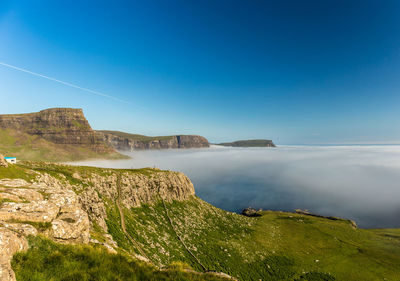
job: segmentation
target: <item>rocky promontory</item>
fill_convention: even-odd
[[[152,137],[115,131],[97,131],[93,130],[84,115],[82,109],[66,108],[51,108],[33,113],[0,115],[0,151],[4,154],[17,157],[22,160],[61,162],[98,158],[114,159],[128,157],[118,153],[116,150],[123,150],[128,151],[150,149],[189,148],[196,148],[209,147],[209,143],[206,138],[196,135],[177,135]]]
[[[200,148],[209,147],[209,143],[207,139],[201,136],[195,135],[182,135],[164,136],[152,137],[115,131],[101,131],[97,131],[102,134],[105,142],[109,144],[114,148],[118,150],[126,150],[130,151],[139,150],[151,149],[190,148]]]
[[[41,137],[45,140],[55,144],[68,145],[76,145],[88,147],[97,152],[109,152],[113,150],[105,144],[101,136],[92,129],[84,115],[82,109],[66,108],[52,108],[33,113],[21,114],[14,114],[0,115],[0,129],[10,129]]]
[[[23,160],[62,161],[80,160],[90,158],[120,158],[124,156],[119,154],[108,144],[103,140],[103,136],[92,129],[84,115],[82,109],[64,108],[52,108],[33,113],[0,115],[0,152],[9,156],[15,156]]]

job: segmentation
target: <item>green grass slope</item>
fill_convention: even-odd
[[[18,253],[13,256],[12,265],[18,281],[42,281],[46,280],[57,281],[87,281],[91,280],[112,281],[135,281],[148,280],[181,281],[185,280],[190,281],[222,281],[227,279],[214,276],[210,274],[200,274],[193,272],[185,265],[181,263],[176,263],[163,270],[159,270],[152,265],[134,260],[123,254],[111,254],[101,247],[97,247],[85,245],[64,245],[55,243],[39,236],[29,238],[30,249],[26,252]]]
[[[117,136],[123,138],[145,142],[150,142],[156,140],[169,140],[175,137],[173,136],[148,136],[137,134],[133,134],[117,131],[104,130],[100,130],[98,131],[107,134],[112,134]]]
[[[261,217],[248,217],[224,211],[209,204],[196,197],[183,202],[159,202],[152,205],[144,205],[139,208],[122,208],[126,230],[133,239],[129,239],[122,229],[120,213],[115,201],[102,195],[107,209],[107,223],[109,232],[122,250],[121,253],[133,253],[147,256],[154,265],[167,270],[169,265],[181,262],[188,264],[195,270],[224,272],[241,280],[320,280],[366,281],[379,280],[400,281],[400,229],[355,229],[348,220],[332,220],[287,212],[263,211]],[[151,175],[153,169],[118,170],[84,167],[77,167],[28,162],[23,165],[14,165],[10,168],[0,168],[0,177],[23,178],[30,180],[33,176],[32,171],[43,172],[81,187],[75,190],[78,194],[85,186],[84,177],[93,173],[106,176],[111,172],[120,173],[129,171],[143,175]],[[48,271],[40,274],[50,274],[52,268],[51,259],[35,261],[42,253],[46,258],[59,249],[53,248],[47,252],[33,247],[37,254],[21,254],[13,265],[18,275],[30,270],[33,277],[35,270]],[[62,255],[68,257],[70,252],[73,257],[71,261],[83,271],[87,270],[87,263],[97,265],[84,258],[80,259],[73,248],[65,247]],[[92,231],[92,237],[102,242],[104,234],[95,224]],[[71,176],[78,171],[83,180]],[[22,279],[17,280],[62,280],[64,279]],[[31,263],[40,262],[34,271]],[[74,271],[68,265],[64,272]],[[130,277],[114,280],[136,280]],[[158,271],[153,270],[151,274],[158,276]],[[91,279],[80,280],[111,280],[109,279]],[[184,278],[167,280],[190,280]],[[142,280],[160,280],[152,278]]]
[[[16,157],[20,160],[45,161],[56,162],[74,161],[94,158],[111,159],[120,159],[127,157],[116,152],[112,153],[97,153],[88,147],[73,145],[67,145],[55,144],[35,135],[31,135],[13,130],[7,129],[0,129],[0,153],[6,156],[11,156]]]
[[[160,265],[178,261],[186,262],[200,272],[203,266],[208,270],[223,272],[243,280],[393,280],[400,280],[400,229],[376,230],[354,229],[347,220],[330,220],[291,213],[267,211],[259,218],[250,218],[220,210],[197,198],[187,202],[166,203],[166,210],[161,202],[155,205],[129,210],[125,209],[124,213],[127,230],[154,263]],[[123,235],[118,222],[120,218],[115,206],[109,205],[108,222],[109,230],[120,246],[129,251],[138,252],[134,245]],[[178,236],[202,264],[201,266],[184,247]],[[167,214],[171,217],[172,225],[169,220]]]

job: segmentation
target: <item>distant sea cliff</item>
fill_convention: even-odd
[[[209,141],[204,137],[196,135],[182,135],[162,136],[152,137],[115,131],[97,131],[102,134],[104,141],[110,145],[114,148],[118,150],[122,150],[129,151],[150,149],[193,148],[202,148],[209,147]]]
[[[231,142],[224,143],[220,143],[217,145],[236,147],[276,147],[272,140],[256,139],[252,140],[242,140]]]
[[[45,161],[56,162],[73,161],[89,159],[119,159],[128,157],[117,152],[116,150],[123,150],[127,151],[150,149],[187,148],[196,148],[209,147],[209,143],[206,138],[196,135],[179,135],[151,137],[115,131],[97,131],[93,130],[84,115],[82,109],[68,108],[50,108],[38,112],[21,114],[12,114],[0,115],[0,153],[9,156],[14,156],[21,160]]]
[[[82,109],[66,108],[52,108],[33,113],[0,115],[0,152],[8,156],[15,156],[23,160],[56,161],[71,161],[92,158],[123,158],[124,156],[118,153],[109,145],[103,141],[102,135],[93,130],[84,115]]]

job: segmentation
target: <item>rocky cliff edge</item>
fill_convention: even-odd
[[[98,131],[103,137],[104,141],[110,145],[114,148],[118,150],[125,150],[129,151],[151,149],[168,149],[191,148],[202,148],[209,147],[209,143],[206,138],[198,135],[184,135],[164,136],[152,137],[140,135],[131,134],[117,131]]]
[[[102,136],[95,132],[90,126],[81,109],[67,108],[52,108],[33,113],[0,115],[0,129],[7,130],[7,129],[25,133],[41,137],[45,140],[55,144],[66,145],[75,145],[87,147],[97,152],[102,153],[112,152],[114,150],[102,140]]]
[[[161,200],[171,201],[176,200],[181,201],[191,198],[195,194],[193,185],[183,173],[164,171],[156,169],[124,170],[102,169],[56,165],[32,164],[28,167],[24,166],[12,167],[13,179],[5,178],[0,179],[0,254],[0,280],[16,280],[9,261],[16,252],[25,250],[29,247],[26,236],[41,234],[59,243],[100,243],[114,253],[118,245],[108,233],[106,205],[118,202],[125,208],[139,207],[143,204],[152,204]],[[100,231],[102,235],[102,242],[96,239],[96,235]],[[8,168],[3,168],[2,174],[7,175]],[[21,178],[15,178],[16,171],[21,174]]]

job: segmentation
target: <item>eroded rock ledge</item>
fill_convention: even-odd
[[[82,109],[66,108],[50,108],[35,113],[17,114],[12,114],[0,115],[0,129],[8,130],[9,129],[14,130],[43,138],[45,140],[55,144],[64,145],[73,145],[84,148],[89,148],[89,149],[99,153],[114,153],[115,151],[103,141],[102,136],[92,129],[84,115]]]
[[[126,170],[98,169],[81,169],[77,167],[58,165],[45,166],[33,167],[29,172],[36,175],[34,180],[30,182],[22,179],[0,179],[0,280],[16,280],[9,261],[15,253],[28,248],[27,236],[41,234],[59,243],[100,243],[113,253],[118,246],[108,231],[106,222],[107,216],[105,204],[112,204],[117,201],[125,208],[139,207],[143,204],[152,204],[162,199],[167,201],[178,200],[186,200],[195,195],[194,186],[185,175],[177,172],[163,171],[156,169]],[[101,243],[91,235],[95,227],[100,227],[103,239]],[[62,169],[77,170],[67,178]],[[51,175],[42,171],[45,169],[52,171]],[[59,172],[54,172],[57,168]]]
[[[96,131],[103,136],[103,140],[114,148],[118,150],[133,151],[137,150],[158,149],[165,149],[196,148],[203,148],[211,146],[208,141],[205,137],[197,135],[178,135],[168,136],[150,137],[146,136],[138,135],[115,131],[106,131]]]
[[[176,200],[181,201],[186,200],[195,195],[194,187],[190,180],[182,173],[178,172],[163,171],[156,169],[146,169],[146,173],[136,173],[128,172],[118,173],[114,171],[102,175],[94,173],[84,179],[88,185],[79,196],[83,206],[89,215],[91,221],[96,222],[107,233],[107,226],[105,222],[106,217],[106,211],[103,200],[100,197],[108,198],[115,202],[118,198],[123,206],[128,209],[132,208],[139,207],[143,204],[151,204],[158,201],[162,198],[168,201]],[[76,172],[73,176],[79,179],[83,177]]]
[[[10,266],[10,260],[15,252],[27,249],[28,245],[26,238],[27,235],[36,235],[40,233],[56,241],[63,243],[89,243],[89,219],[87,213],[83,210],[78,197],[72,190],[64,189],[57,185],[47,185],[42,182],[29,183],[25,180],[17,179],[12,180],[2,179],[0,182],[0,199],[2,199],[0,207],[0,250],[1,254],[0,263],[0,280],[14,280],[14,276]]]

